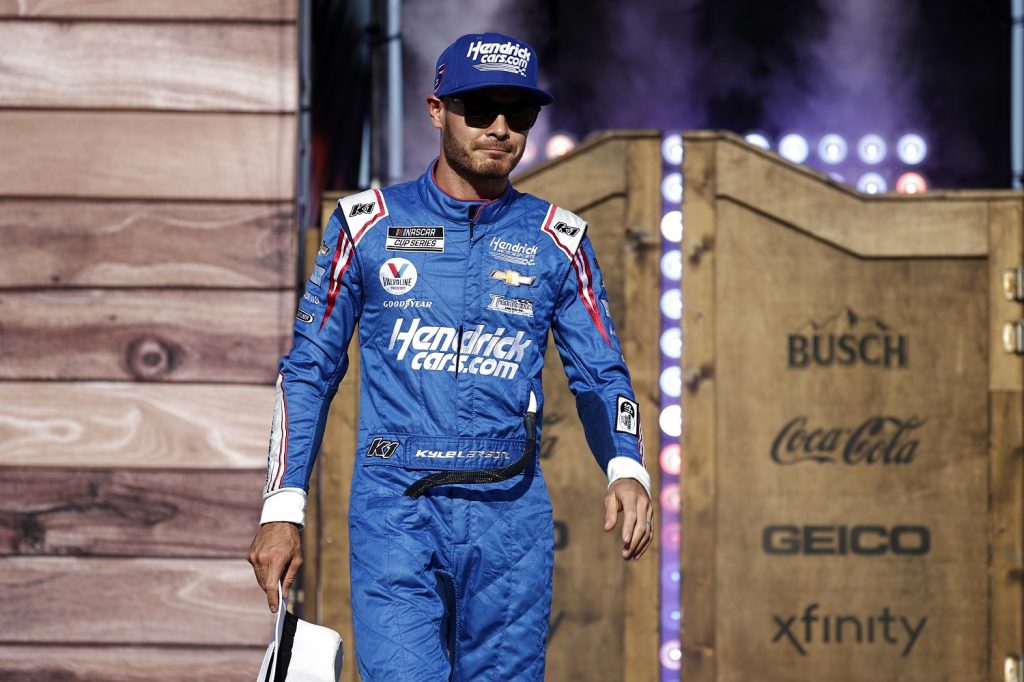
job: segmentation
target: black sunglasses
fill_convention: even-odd
[[[476,128],[486,128],[493,124],[499,114],[503,115],[509,127],[517,131],[524,132],[530,130],[536,121],[541,108],[531,101],[525,101],[521,100],[508,103],[500,103],[484,96],[463,96],[459,97],[446,97],[450,101],[458,103],[467,125]]]

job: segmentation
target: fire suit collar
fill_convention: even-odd
[[[440,217],[455,224],[467,224],[472,218],[475,226],[482,227],[500,220],[506,215],[519,194],[509,183],[502,195],[494,200],[466,200],[452,196],[439,187],[434,176],[437,160],[435,159],[418,181],[420,194],[425,204]]]

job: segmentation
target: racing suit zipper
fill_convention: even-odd
[[[457,348],[455,366],[455,378],[458,379],[459,373],[459,368],[461,360],[461,350],[463,335],[463,324],[460,323],[457,334]]]

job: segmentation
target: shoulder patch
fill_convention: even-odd
[[[356,246],[362,238],[370,229],[389,213],[380,189],[371,189],[340,199],[338,203],[347,222],[353,242]]]
[[[564,254],[571,260],[578,249],[585,235],[587,228],[587,224],[582,218],[571,212],[552,204],[546,215],[541,230],[550,237]]]

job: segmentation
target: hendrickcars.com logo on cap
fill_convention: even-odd
[[[480,71],[501,71],[526,76],[526,70],[532,55],[530,49],[516,42],[485,42],[481,39],[469,45],[466,57],[474,62],[473,67]]]

